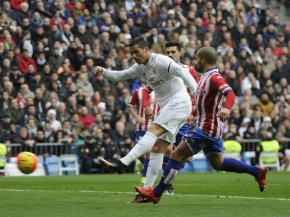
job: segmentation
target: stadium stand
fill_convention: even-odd
[[[15,157],[21,150],[30,151],[42,156],[47,175],[59,175],[58,158],[60,154],[78,154],[81,173],[108,172],[100,169],[98,159],[103,157],[114,162],[127,154],[133,145],[134,121],[127,111],[127,103],[131,92],[140,86],[140,80],[133,80],[114,83],[95,76],[93,67],[97,65],[113,69],[123,69],[134,64],[127,47],[129,40],[141,35],[147,38],[153,52],[164,52],[163,43],[170,40],[182,43],[184,54],[180,62],[194,66],[195,62],[194,56],[197,49],[202,46],[214,46],[219,54],[218,66],[222,75],[234,90],[238,98],[229,118],[225,123],[225,139],[234,139],[242,144],[241,157],[246,163],[257,164],[255,152],[260,140],[260,128],[266,128],[279,143],[280,149],[286,153],[290,146],[290,12],[289,0],[214,0],[210,1],[204,0],[181,1],[169,0],[139,0],[135,1],[111,0],[49,0],[14,1],[2,0],[0,6],[0,141],[7,146],[7,158]],[[124,125],[123,131],[117,128],[120,122]],[[190,171],[194,170],[194,159]],[[130,172],[135,172],[132,165]]]

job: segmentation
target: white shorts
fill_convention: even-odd
[[[158,138],[166,141],[170,143],[175,143],[176,137],[177,134],[182,125],[186,122],[192,110],[192,104],[190,100],[173,100],[168,103],[162,108],[160,110],[157,116],[153,122],[154,123],[159,125],[166,129],[168,132],[165,133]]]

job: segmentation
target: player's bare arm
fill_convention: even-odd
[[[133,107],[129,107],[128,111],[133,117],[136,121],[137,123],[141,124],[145,124],[145,119],[138,115],[137,111]]]
[[[153,111],[150,106],[145,106],[147,107],[144,107],[145,114],[145,118],[148,119],[153,119]]]
[[[225,94],[226,98],[226,101],[223,108],[221,109],[220,114],[220,120],[223,121],[224,121],[229,118],[230,110],[233,105],[235,101],[235,95],[233,91],[232,90],[230,91]]]

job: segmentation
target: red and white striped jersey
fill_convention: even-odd
[[[134,91],[131,95],[129,102],[128,101],[128,106],[133,107],[135,107],[139,116],[145,119],[145,113],[143,105],[143,94],[142,94],[144,87],[140,87]],[[153,121],[158,111],[159,107],[156,100],[154,91],[152,91],[149,96],[149,99],[144,99],[150,102],[150,106],[153,112],[153,120],[151,119],[147,119],[145,120],[145,124],[141,124],[137,123],[136,126],[136,131],[147,131],[147,130]]]
[[[197,128],[201,129],[209,136],[217,139],[217,138],[221,137],[223,130],[223,124],[218,117],[220,109],[221,109],[224,95],[228,92],[233,90],[226,82],[222,76],[219,73],[217,68],[212,68],[203,74],[197,88],[197,103],[196,101],[197,107]]]
[[[195,68],[189,65],[181,64],[182,67],[187,69],[188,71],[194,79],[198,85],[198,82],[199,84],[200,79],[195,69],[193,69]],[[192,99],[192,105],[195,105],[196,103],[196,99],[194,96]],[[188,92],[190,93],[190,89],[187,87]],[[191,112],[193,113],[196,111]]]
[[[181,66],[187,69],[189,73],[190,73],[197,83],[200,81],[198,80],[200,80],[198,75],[195,69],[193,69],[195,68],[189,65],[181,64]]]

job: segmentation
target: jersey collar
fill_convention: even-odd
[[[204,74],[205,76],[210,74],[214,72],[218,72],[218,68],[215,66],[207,70]]]

